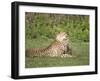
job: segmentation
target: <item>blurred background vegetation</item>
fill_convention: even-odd
[[[25,30],[26,34],[25,35],[26,37],[24,38],[29,39],[35,39],[33,40],[40,38],[45,40],[46,39],[54,39],[56,34],[63,31],[69,34],[70,40],[73,42],[89,42],[89,16],[87,15],[78,15],[60,14],[40,13],[26,12],[25,15],[25,26],[26,24],[25,28],[26,26]]]

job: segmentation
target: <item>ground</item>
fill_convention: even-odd
[[[66,57],[68,58],[53,57],[40,57],[30,58],[26,57],[25,60],[25,67],[28,68],[44,67],[50,67],[65,66],[76,66],[85,65],[89,65],[89,43],[87,42],[73,42],[71,43],[72,47],[72,52],[73,56],[76,56],[71,58]],[[26,48],[39,47],[45,47],[49,45],[53,40],[46,40],[48,41],[40,40],[27,40],[26,43]]]

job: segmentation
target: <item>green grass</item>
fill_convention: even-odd
[[[76,66],[85,65],[89,65],[89,43],[88,43],[82,42],[84,43],[72,43],[72,54],[77,57],[68,58],[67,56],[67,58],[53,57],[40,57],[30,58],[26,57],[25,60],[25,67],[28,68],[44,67],[50,67],[65,66]],[[29,38],[26,42],[26,48],[39,47],[45,47],[49,45],[53,40],[45,40],[44,42],[44,39],[38,40],[40,39],[36,40],[29,40]]]

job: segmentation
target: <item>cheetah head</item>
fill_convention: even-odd
[[[57,34],[56,39],[58,41],[63,42],[68,40],[68,35],[64,32],[59,32],[61,33]]]

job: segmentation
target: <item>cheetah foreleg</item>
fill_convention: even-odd
[[[67,57],[74,57],[72,55],[68,54],[62,54],[61,56],[62,58]]]

